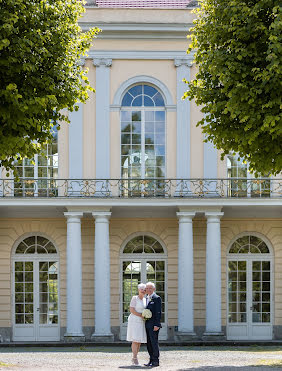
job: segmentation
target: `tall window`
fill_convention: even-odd
[[[249,171],[249,165],[240,159],[237,154],[229,154],[227,157],[227,176],[230,180],[228,184],[228,190],[229,196],[236,197],[270,197],[270,179],[265,180],[259,179],[254,178]]]
[[[14,184],[14,192],[15,196],[20,196],[24,195],[29,196],[44,196],[49,192],[54,190],[52,179],[58,179],[58,133],[55,127],[53,129],[53,139],[51,144],[44,145],[42,149],[42,154],[35,155],[33,161],[29,159],[24,159],[17,162],[15,174],[21,179]]]
[[[160,92],[152,86],[143,84],[134,86],[127,91],[122,100],[121,121],[121,175],[123,179],[148,179],[143,184],[144,189],[142,189],[139,181],[130,181],[129,187],[131,191],[143,192],[144,196],[152,188],[161,187],[162,181],[165,177],[165,157],[166,153],[165,144],[166,133],[165,126],[166,121],[164,100]]]

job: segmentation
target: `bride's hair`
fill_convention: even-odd
[[[143,289],[141,290],[145,290],[146,286],[144,283],[140,283],[139,285],[138,283],[138,290]]]

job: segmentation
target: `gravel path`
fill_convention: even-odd
[[[146,367],[135,367],[130,365],[131,354],[129,349],[124,347],[86,347],[46,348],[26,348],[0,348],[0,370],[15,371],[21,370],[34,371],[36,370],[41,371],[49,370],[58,371],[65,370],[69,371],[108,370],[112,371],[116,370],[149,369]],[[175,371],[195,370],[200,371],[204,370],[217,371],[259,371],[263,370],[282,371],[282,347],[269,347],[251,346],[249,347],[163,347],[161,350],[160,367],[156,370]],[[147,353],[143,347],[139,355],[139,361],[143,365],[148,359]]]

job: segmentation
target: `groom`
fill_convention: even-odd
[[[145,322],[146,331],[147,337],[147,348],[150,358],[149,362],[145,366],[151,367],[155,367],[159,366],[159,350],[158,337],[160,328],[162,327],[160,322],[161,320],[161,300],[160,296],[156,295],[155,290],[155,284],[149,281],[146,285],[146,295],[147,293],[146,304],[147,304],[146,309],[149,309],[152,313],[152,317]]]

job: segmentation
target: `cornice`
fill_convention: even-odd
[[[87,58],[100,59],[123,59],[127,60],[132,59],[137,60],[135,59],[144,60],[173,60],[178,63],[184,64],[188,64],[192,63],[194,56],[193,52],[188,55],[185,51],[155,51],[133,50],[111,50],[113,51],[107,50],[89,50]]]
[[[172,23],[162,23],[164,24],[156,23],[111,23],[109,24],[105,23],[85,22],[80,22],[79,24],[82,30],[85,31],[89,30],[90,28],[97,27],[101,29],[102,33],[97,37],[105,39],[120,39],[124,38],[135,39],[176,39],[185,39],[187,34],[189,33],[189,28],[193,26],[193,23],[186,24],[182,23],[178,24]]]

